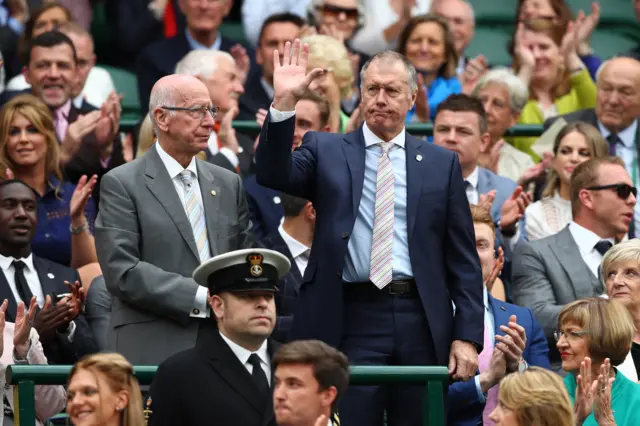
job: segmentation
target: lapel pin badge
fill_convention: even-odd
[[[278,196],[274,196],[273,198],[273,202],[276,204],[280,204],[281,202],[281,198]]]
[[[500,310],[506,311],[506,308],[503,306],[499,307],[502,309]]]
[[[417,154],[419,155],[416,155],[416,160],[420,162],[421,160],[422,162],[423,156],[421,154]]]
[[[47,274],[48,278],[52,279],[55,278],[54,274],[50,273]]]
[[[211,190],[211,194],[212,196],[216,196],[217,194],[218,193],[214,190]]]

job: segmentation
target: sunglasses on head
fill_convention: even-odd
[[[357,19],[359,15],[358,8],[345,8],[338,6],[327,4],[323,4],[322,9],[323,13],[329,15],[336,17],[343,13],[345,14],[347,19]]]
[[[637,188],[627,184],[619,183],[621,184],[612,184],[608,185],[596,186],[585,188],[588,190],[601,190],[614,189],[619,198],[624,200],[628,199],[629,195],[633,194],[635,198],[637,195]]]

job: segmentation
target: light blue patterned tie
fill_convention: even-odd
[[[198,251],[200,260],[202,263],[210,258],[210,252],[203,208],[194,190],[193,181],[193,173],[188,170],[184,170],[178,175],[184,186],[185,192],[185,205],[188,218],[191,225]]]

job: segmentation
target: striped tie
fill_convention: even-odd
[[[184,170],[178,175],[184,186],[185,192],[185,197],[184,201],[187,215],[192,228],[199,255],[200,261],[203,262],[210,258],[210,250],[208,241],[203,208],[195,192],[192,184],[193,178],[192,172],[188,170]]]
[[[394,207],[394,176],[391,161],[389,157],[389,152],[394,143],[390,142],[380,142],[382,152],[378,161],[373,236],[369,280],[381,289],[390,283],[392,279],[392,255],[393,233]]]

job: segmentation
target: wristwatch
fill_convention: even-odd
[[[527,362],[522,358],[521,358],[518,365],[518,372],[522,373],[523,372],[529,368],[529,366]]]

